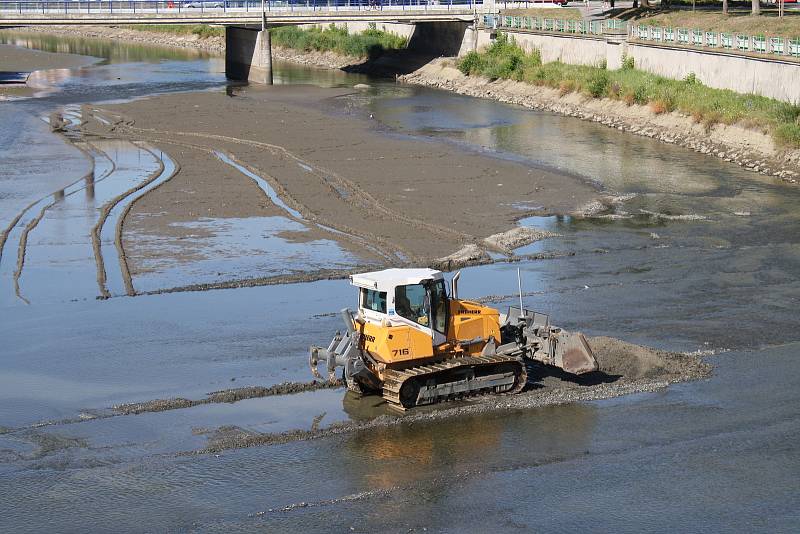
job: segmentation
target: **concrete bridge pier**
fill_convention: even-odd
[[[273,81],[271,43],[269,30],[260,28],[229,26],[226,29],[226,42],[225,67],[226,77],[233,80],[242,80],[271,85]]]

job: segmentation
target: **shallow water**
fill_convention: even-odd
[[[497,295],[491,302],[501,308],[516,301],[516,267],[522,268],[526,305],[550,313],[556,324],[675,350],[732,349],[709,359],[716,367],[711,380],[672,386],[664,391],[603,401],[397,427],[208,455],[174,455],[204,447],[212,428],[234,425],[249,431],[307,429],[322,412],[318,425],[379,415],[370,399],[357,401],[337,390],[33,428],[37,423],[107,412],[114,404],[177,396],[196,399],[218,389],[309,380],[306,353],[309,343],[325,344],[341,324],[335,312],[356,302],[350,287],[342,281],[68,302],[9,306],[1,303],[0,426],[12,429],[0,435],[0,513],[2,530],[153,530],[396,531],[595,530],[629,532],[674,530],[792,532],[798,524],[800,332],[796,311],[800,296],[800,232],[797,209],[799,190],[705,156],[580,121],[438,92],[374,81],[375,91],[353,97],[347,112],[370,113],[395,134],[429,136],[585,178],[616,194],[637,193],[604,218],[532,217],[521,222],[561,234],[520,252],[575,253],[571,256],[464,269],[459,290],[468,299]],[[80,87],[91,100],[218,85],[221,79],[208,60],[174,57],[165,63],[136,63],[129,67],[139,76],[120,85],[108,74],[129,69],[125,63],[88,68],[43,98],[10,104],[0,111],[23,117],[79,100]],[[15,161],[1,188],[0,221],[5,226],[21,204],[48,196],[81,177],[80,156],[57,176],[42,170],[66,145],[36,128],[31,129],[46,145],[22,165],[23,140],[2,145]],[[276,79],[315,81],[315,70],[277,72]],[[255,243],[234,224],[235,243]],[[247,263],[256,256],[242,255],[239,265],[256,271],[264,267]],[[23,139],[27,134],[0,128],[0,136]],[[535,199],[523,199],[521,217],[535,208]],[[320,84],[331,84],[331,73],[319,73]],[[357,80],[336,72],[336,80]]]
[[[311,232],[309,227],[286,217],[275,216],[242,218],[202,219],[192,223],[173,223],[173,225],[198,231],[196,239],[191,236],[181,239],[182,258],[143,260],[140,268],[149,271],[135,276],[136,291],[147,292],[195,284],[211,284],[238,280],[280,276],[311,272],[324,269],[346,269],[361,264],[358,258],[345,250],[335,240],[304,237]],[[157,235],[146,235],[131,233],[128,239],[135,239],[137,244],[150,250],[176,250],[174,239]]]

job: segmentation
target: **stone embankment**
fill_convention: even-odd
[[[684,147],[738,164],[754,172],[777,177],[796,184],[800,175],[800,149],[789,150],[778,147],[769,133],[750,129],[743,126],[719,124],[708,126],[698,123],[691,117],[676,112],[656,114],[647,106],[633,105],[629,106],[623,102],[609,99],[595,99],[576,93],[563,94],[557,90],[510,80],[490,80],[486,78],[465,75],[458,70],[453,59],[438,58],[409,74],[399,77],[400,81],[447,90],[470,96],[488,98],[529,108],[548,111],[599,123],[616,129]]]

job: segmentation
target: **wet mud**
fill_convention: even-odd
[[[94,119],[84,125],[85,132],[166,146],[183,167],[169,187],[156,190],[132,207],[123,238],[134,278],[154,271],[176,258],[195,259],[214,237],[195,230],[236,217],[255,218],[283,204],[283,217],[305,226],[301,241],[329,238],[353,256],[337,269],[309,263],[304,272],[243,273],[225,280],[200,279],[190,284],[148,284],[145,293],[259,285],[274,279],[282,283],[343,276],[363,267],[421,265],[451,268],[492,262],[487,250],[511,257],[514,248],[550,236],[548,232],[516,228],[518,219],[527,213],[511,205],[523,201],[537,206],[537,213],[571,213],[600,195],[596,189],[584,181],[437,142],[397,138],[375,132],[375,125],[357,115],[342,117],[330,113],[349,92],[308,87],[247,88],[239,90],[231,97],[216,93],[195,94],[192,98],[161,96],[117,106],[92,107]],[[266,191],[266,198],[252,195],[253,180]],[[441,209],[441,198],[459,209]],[[296,236],[293,230],[282,230],[277,237]],[[224,168],[227,161],[241,172]]]
[[[390,409],[376,395],[359,398],[348,392],[350,413],[366,410],[347,421],[337,422],[323,428],[295,429],[278,433],[259,433],[227,426],[209,434],[208,446],[194,453],[217,453],[223,450],[272,445],[320,438],[388,426],[421,424],[433,421],[476,414],[528,409],[616,397],[639,392],[650,392],[665,388],[671,383],[702,379],[710,376],[712,367],[697,354],[675,353],[641,346],[608,337],[593,337],[588,340],[600,365],[600,371],[578,377],[567,374],[557,369],[530,363],[528,384],[523,392],[515,395],[481,396],[464,401],[419,408],[400,414]]]

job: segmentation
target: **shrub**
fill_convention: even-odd
[[[607,71],[603,70],[598,70],[590,75],[588,82],[587,88],[590,95],[596,98],[603,96],[607,93],[609,82],[609,76]]]
[[[630,56],[623,56],[621,69],[624,70],[633,70],[634,68],[634,58]]]
[[[691,72],[684,78],[684,82],[689,85],[702,85],[702,83],[696,77],[695,73]]]
[[[647,88],[643,85],[639,85],[635,87],[633,94],[633,99],[634,103],[641,105],[646,105],[648,101]]]
[[[458,62],[457,67],[464,75],[477,74],[483,70],[484,62],[483,57],[479,53],[472,51],[467,54]]]

